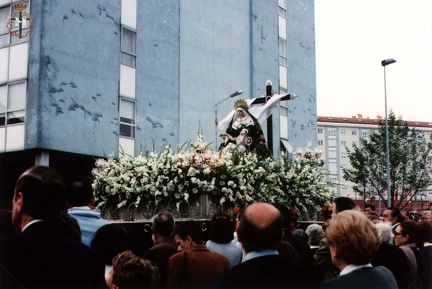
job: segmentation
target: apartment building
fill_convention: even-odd
[[[344,180],[342,169],[351,167],[347,153],[347,149],[352,150],[354,145],[359,146],[361,138],[368,138],[371,132],[377,129],[382,118],[372,119],[368,117],[364,118],[360,113],[356,116],[348,117],[333,117],[319,116],[317,120],[317,148],[323,151],[326,160],[325,167],[329,173],[327,180],[331,182],[340,184],[332,188],[336,196],[347,196],[357,200],[364,200],[361,196],[355,194],[352,189],[352,183]],[[427,122],[407,121],[409,127],[415,128],[419,131],[424,133],[427,138],[432,134],[432,122]],[[432,195],[432,191],[424,194],[424,201]]]
[[[314,0],[271,0],[267,1],[249,0],[234,1],[226,0],[159,0],[155,1],[119,0],[60,0],[52,1],[32,0],[26,1],[0,0],[0,204],[8,203],[17,176],[25,169],[35,164],[52,166],[63,172],[67,177],[78,174],[89,175],[95,159],[110,154],[117,156],[122,152],[135,155],[167,145],[174,147],[196,139],[199,130],[209,143],[216,143],[215,108],[220,120],[232,109],[235,100],[261,97],[266,89],[266,81],[271,80],[276,93],[294,93],[302,97],[280,103],[272,112],[263,128],[268,145],[275,155],[281,147],[305,147],[307,143],[317,144],[315,57]],[[216,104],[237,90],[243,90],[241,96]]]

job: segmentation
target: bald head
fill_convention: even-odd
[[[281,241],[282,237],[283,217],[277,208],[270,204],[264,203],[255,203],[248,206],[244,211],[240,218],[240,222],[237,228],[238,237],[246,253],[253,251],[261,251],[269,249],[277,249],[277,248]]]
[[[275,221],[281,215],[278,209],[272,205],[265,203],[253,203],[246,208],[243,214],[247,219],[259,229],[263,229],[267,227]]]

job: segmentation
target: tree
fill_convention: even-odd
[[[397,120],[393,111],[390,111],[388,122],[389,156],[390,178],[390,205],[402,208],[406,206],[416,194],[425,191],[432,183],[432,160],[431,156],[432,146],[432,136],[427,139],[424,134],[413,128],[409,128],[407,122],[403,121],[401,117]],[[351,168],[343,168],[343,176],[345,180],[353,182],[353,190],[361,195],[365,198],[369,198],[374,195],[378,195],[383,201],[387,202],[387,182],[386,159],[385,124],[385,119],[379,125],[378,129],[374,131],[370,134],[369,139],[361,138],[359,146],[354,145],[353,150],[348,150],[348,156],[351,164]]]

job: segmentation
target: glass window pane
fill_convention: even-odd
[[[123,136],[128,137],[135,138],[135,128],[136,127],[123,124],[120,124],[120,135]]]
[[[121,55],[121,63],[127,65],[134,67],[136,66],[136,57],[132,55],[122,52]]]
[[[11,112],[7,114],[7,124],[12,124],[23,123],[24,121],[25,116],[25,112],[24,110],[20,110],[20,111]]]
[[[8,108],[8,110],[16,110],[23,109],[25,108],[26,94],[26,84],[27,83],[23,82],[22,83],[18,83],[10,85],[9,86]]]
[[[7,114],[3,113],[0,113],[0,126],[4,126],[5,124],[5,115]]]
[[[6,111],[7,107],[7,87],[6,85],[2,85],[1,87],[0,85],[0,112]]]
[[[1,8],[0,11],[0,35],[4,34],[8,34],[7,22],[10,16],[10,9],[8,5],[7,7]]]
[[[123,99],[121,100],[120,111],[120,121],[122,122],[134,124],[135,122],[135,106],[134,102],[128,101]]]
[[[130,30],[125,28],[123,28],[122,31],[122,51],[124,51],[132,54],[136,54],[136,32]]]

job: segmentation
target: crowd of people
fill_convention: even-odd
[[[387,208],[380,217],[372,205],[365,206],[364,210],[359,209],[351,198],[339,197],[333,200],[323,213],[325,220],[322,224],[310,224],[305,230],[299,229],[293,212],[283,204],[254,203],[247,206],[233,220],[226,213],[216,213],[210,221],[207,241],[201,221],[188,221],[176,222],[171,212],[159,212],[153,217],[151,226],[152,244],[138,247],[121,224],[108,222],[94,207],[94,196],[89,178],[79,177],[66,180],[54,169],[41,166],[34,166],[22,174],[16,182],[11,211],[1,211],[0,263],[0,288],[227,288],[337,288],[432,289],[432,217],[427,209],[421,218],[414,220],[403,216],[398,208]]]

